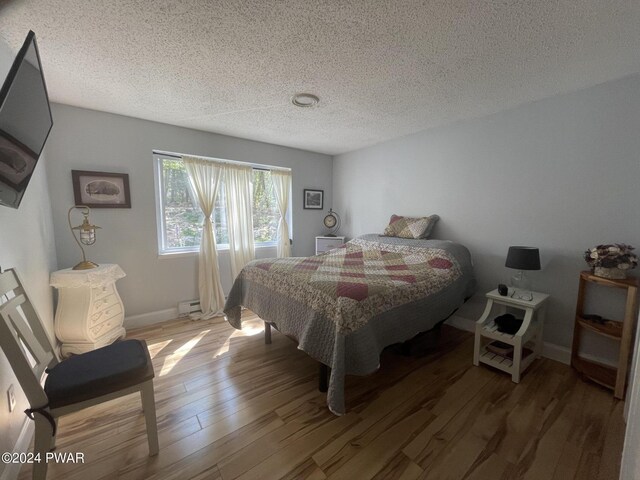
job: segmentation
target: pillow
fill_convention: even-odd
[[[408,217],[400,216],[393,214],[390,219],[389,224],[384,231],[383,236],[406,238],[413,239],[428,238],[435,224],[439,219],[439,215],[433,215],[426,217]]]

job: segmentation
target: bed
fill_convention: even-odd
[[[449,316],[474,292],[476,284],[470,254],[466,247],[450,241],[409,239],[368,234],[352,240],[341,247],[314,256],[256,260],[246,265],[235,280],[226,302],[224,310],[228,322],[237,329],[242,328],[241,306],[250,309],[265,321],[265,334],[272,324],[280,332],[296,340],[299,348],[330,369],[327,397],[327,405],[334,414],[345,414],[344,379],[346,374],[367,375],[378,369],[380,354],[386,346],[408,340],[420,333],[430,330]]]

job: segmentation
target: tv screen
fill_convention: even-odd
[[[18,208],[32,175],[53,124],[48,97],[34,32],[30,31],[12,66],[0,92],[0,205]]]

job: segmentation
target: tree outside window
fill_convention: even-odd
[[[161,198],[160,213],[163,224],[161,244],[161,253],[168,253],[184,251],[197,251],[200,245],[203,216],[190,186],[188,176],[183,161],[177,158],[169,158],[158,155]],[[254,168],[252,185],[254,238],[257,245],[274,244],[277,240],[278,223],[280,216],[269,170]],[[224,188],[220,185],[213,216],[217,246],[228,246],[227,221],[225,207]]]

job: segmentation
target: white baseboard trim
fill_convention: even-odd
[[[542,356],[549,359],[554,360],[567,365],[571,365],[571,350],[567,347],[562,346],[544,341],[543,346]]]
[[[124,328],[139,328],[175,319],[180,318],[177,307],[171,308],[142,314],[124,317]],[[187,315],[181,318],[187,318],[190,316]],[[225,302],[227,298],[225,294]]]
[[[475,321],[467,318],[461,317],[456,315],[452,315],[445,323],[461,330],[468,331],[474,333],[475,331]]]
[[[559,362],[570,366],[571,354],[571,350],[567,347],[562,346],[548,342],[544,342],[543,347],[542,356]],[[454,315],[448,319],[446,323],[456,328],[474,333],[475,331],[475,320],[470,319]],[[598,361],[598,362],[607,364],[611,363],[603,359],[592,356],[585,355],[584,357],[588,360]]]
[[[125,317],[124,322],[125,328],[130,329],[143,327],[178,318],[178,312],[177,308],[171,308],[163,310],[136,315]]]
[[[25,416],[23,425],[13,450],[13,454],[25,453],[29,451],[30,445],[35,431],[34,422]],[[0,475],[0,480],[13,480],[17,479],[22,465],[19,463],[7,463]]]

